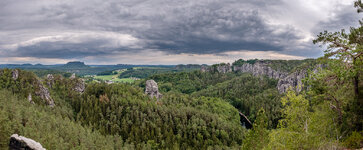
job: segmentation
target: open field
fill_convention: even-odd
[[[118,70],[113,71],[118,74],[108,75],[98,75],[93,78],[97,80],[108,81],[118,82],[129,83],[133,83],[134,81],[134,79],[128,78],[121,78],[123,79],[118,78],[120,74],[124,72],[125,71],[127,70],[125,69],[122,69]]]

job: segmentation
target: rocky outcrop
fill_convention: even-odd
[[[150,98],[154,98],[154,97],[158,100],[162,98],[162,94],[160,92],[159,94],[158,87],[157,83],[153,80],[148,80],[146,81],[145,90],[145,94],[147,94]]]
[[[73,73],[70,78],[71,79],[75,79],[76,77],[75,73]]]
[[[308,68],[303,69],[299,69],[299,70],[289,74],[289,73],[283,71],[275,70],[270,67],[268,62],[264,62],[263,59],[252,64],[250,63],[245,63],[241,65],[235,65],[232,67],[228,64],[222,64],[214,65],[210,67],[201,67],[201,71],[204,72],[216,71],[220,73],[224,73],[231,72],[232,70],[236,72],[244,72],[251,73],[255,76],[262,76],[262,75],[266,76],[270,78],[277,79],[278,83],[277,88],[280,93],[284,93],[290,88],[291,88],[297,92],[301,92],[302,88],[303,88],[302,81],[308,74]],[[314,73],[316,73],[322,68],[326,66],[320,64],[316,65],[312,71]]]
[[[283,78],[278,81],[277,90],[278,88],[279,93],[285,93],[290,87],[293,91],[294,90],[297,92],[301,92],[303,88],[303,85],[302,80],[306,77],[308,76],[308,68],[304,68],[306,69],[301,69],[294,72]],[[320,64],[319,64],[312,69],[312,73],[317,73],[323,68],[327,66]]]
[[[33,104],[34,104],[34,100],[33,102],[31,93],[29,93],[28,98],[27,98],[30,103]]]
[[[36,89],[35,94],[40,97],[40,98],[46,102],[46,104],[50,106],[50,107],[54,107],[55,105],[53,100],[50,95],[49,91],[43,84],[42,85],[40,80],[37,80],[37,85],[38,89]]]
[[[47,149],[43,148],[41,144],[31,139],[21,136],[20,136],[17,134],[13,134],[10,138],[9,149],[12,150],[45,150]]]
[[[220,64],[216,66],[216,70],[220,73],[225,73],[232,72],[232,68],[230,64],[229,63],[227,64]]]
[[[48,87],[52,88],[52,87],[54,84],[54,76],[52,74],[48,74],[47,77],[47,83]]]
[[[17,69],[13,69],[15,70],[12,70],[12,77],[15,81],[16,80],[19,78],[19,71]]]
[[[267,63],[259,62],[257,62],[253,64],[247,63],[246,63],[240,66],[233,66],[233,70],[237,72],[247,72],[251,73],[255,76],[258,76],[265,75],[271,78],[278,79],[280,79],[286,77],[288,73],[281,71],[275,70],[270,67],[269,67]]]
[[[302,89],[302,79],[306,77],[307,73],[307,71],[305,70],[300,70],[295,72],[294,72],[284,78],[280,79],[278,82],[277,88],[279,92],[280,93],[284,93],[290,88],[291,88],[297,92],[300,92]]]
[[[200,69],[202,73],[203,72],[208,72],[209,70],[208,66],[204,65],[202,65]]]
[[[76,82],[74,87],[73,90],[82,94],[85,90],[85,83],[83,79],[76,79]]]
[[[85,83],[84,79],[77,78],[74,72],[71,77],[68,79],[72,80],[73,83],[74,81],[74,85],[72,89],[73,90],[81,94],[85,91]]]
[[[229,63],[227,64],[221,63],[223,64],[217,64],[212,66],[202,65],[200,69],[201,72],[212,72],[225,73],[232,72],[232,67]]]

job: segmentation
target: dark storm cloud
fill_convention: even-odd
[[[223,1],[217,0],[179,0],[175,1],[165,0],[112,0],[108,1],[94,0],[67,0],[61,1],[39,0],[30,1],[26,0],[1,0],[0,5],[0,54],[5,55],[4,51],[12,51],[6,56],[49,58],[75,58],[102,55],[110,55],[120,52],[136,52],[147,49],[153,49],[172,54],[186,53],[191,54],[216,54],[231,51],[245,50],[256,51],[289,51],[283,53],[301,53],[291,50],[295,45],[303,48],[310,47],[298,42],[303,38],[299,32],[294,26],[283,23],[273,25],[266,18],[270,7],[282,7],[283,1],[257,0],[227,0]]]

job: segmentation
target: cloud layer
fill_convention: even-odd
[[[175,1],[161,0],[111,0],[107,1],[95,0],[65,0],[61,1],[45,0],[1,0],[0,5],[0,58],[12,58],[21,60],[28,58],[44,60],[55,59],[69,60],[74,59],[80,59],[96,63],[113,63],[115,56],[131,55],[142,63],[148,56],[144,53],[152,51],[156,54],[160,54],[160,58],[166,55],[184,57],[186,61],[190,60],[185,56],[212,56],[216,59],[218,55],[236,53],[247,56],[254,54],[256,58],[263,58],[265,54],[276,54],[274,58],[287,58],[282,56],[300,58],[321,56],[322,50],[312,44],[311,40],[319,32],[326,29],[333,30],[356,25],[359,18],[352,5],[353,0],[327,0],[323,1],[307,0],[297,0],[293,1],[283,0],[272,1],[266,0],[227,0],[223,1],[217,0],[179,0]],[[154,58],[153,63],[173,63],[168,60]],[[95,58],[105,58],[103,62]],[[151,61],[144,61],[145,64]]]

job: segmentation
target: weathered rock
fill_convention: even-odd
[[[225,73],[232,72],[232,68],[230,64],[229,63],[227,64],[221,64],[216,66],[217,71],[220,73]]]
[[[50,106],[51,107],[53,107],[55,105],[53,100],[50,95],[49,90],[45,87],[42,85],[40,80],[37,80],[37,84],[38,88],[35,92],[36,95],[40,97],[40,98],[46,102],[46,104]]]
[[[202,65],[200,69],[201,72],[208,72],[208,66]]]
[[[54,84],[54,76],[52,74],[48,74],[47,77],[47,83],[48,87],[52,88],[52,87]]]
[[[19,71],[17,69],[13,69],[15,70],[12,70],[12,78],[15,80],[17,80],[19,76]]]
[[[283,78],[278,81],[277,90],[278,88],[279,93],[283,93],[287,92],[288,89],[291,88],[297,92],[301,92],[303,88],[302,80],[306,77],[308,76],[308,68],[304,68],[306,69],[301,69],[294,72]],[[313,68],[311,73],[318,73],[321,69],[325,67],[326,66],[322,64],[318,64]]]
[[[233,66],[233,71],[238,72],[246,72],[251,73],[255,76],[259,76],[264,75],[270,78],[276,79],[279,80],[278,83],[277,88],[280,93],[284,93],[290,88],[291,88],[297,92],[301,92],[301,91],[303,87],[302,83],[302,79],[303,79],[307,76],[308,68],[304,69],[301,69],[290,74],[286,72],[272,69],[273,68],[269,67],[269,63],[265,62],[263,60],[259,61],[258,61],[253,64],[247,63],[245,63],[239,66]],[[220,73],[224,73],[231,72],[231,66],[228,64],[220,64],[215,66],[209,67],[202,67],[201,70],[202,72],[217,71]],[[312,71],[312,73],[317,73],[321,68],[325,67],[325,65],[319,64],[315,66],[315,67]]]
[[[30,92],[28,96],[28,101],[32,104],[34,104],[34,101],[32,100],[32,96]]]
[[[70,78],[71,79],[75,79],[76,77],[75,73],[73,73]]]
[[[158,87],[157,83],[153,80],[147,80],[146,83],[145,90],[145,94],[147,94],[150,98],[154,98],[154,97],[158,100],[162,98],[162,94],[160,92],[159,94]]]
[[[85,91],[85,83],[83,79],[78,79],[76,82],[74,87],[73,90],[77,92],[82,93]]]
[[[233,69],[234,71],[241,72],[247,72],[251,73],[255,76],[258,76],[265,75],[268,77],[276,79],[280,79],[286,77],[287,75],[287,73],[282,71],[275,70],[268,66],[268,64],[263,62],[255,62],[257,63],[253,64],[246,63],[241,66],[234,66]]]
[[[20,136],[17,134],[13,134],[10,138],[9,149],[12,150],[45,150],[47,149],[43,148],[41,144],[31,139],[21,136]]]
[[[284,93],[290,88],[291,88],[297,92],[300,92],[302,89],[302,79],[306,77],[307,73],[307,71],[305,70],[300,70],[295,72],[294,72],[289,75],[286,77],[279,80],[278,83],[277,88],[280,93]]]

